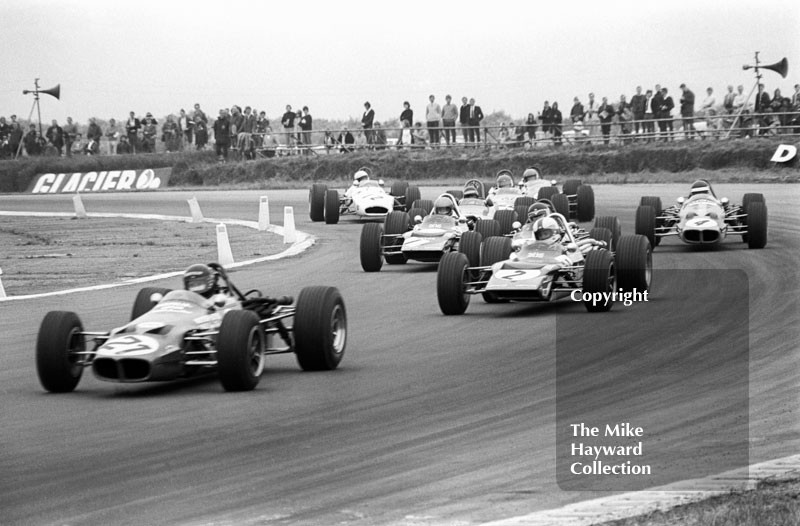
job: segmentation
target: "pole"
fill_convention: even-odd
[[[755,65],[754,67],[756,75],[756,80],[755,84],[749,93],[744,103],[737,114],[730,128],[725,136],[725,140],[729,138],[732,131],[738,122],[741,115],[746,108],[750,98],[755,90],[758,89],[758,100],[760,100],[761,91],[760,87],[762,74],[761,76],[759,69],[759,59],[758,57],[759,53],[758,50],[755,54]],[[745,65],[745,69],[749,68]]]

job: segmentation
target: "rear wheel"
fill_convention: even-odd
[[[47,391],[61,393],[74,391],[82,375],[84,357],[81,353],[85,351],[85,340],[79,333],[83,331],[83,327],[77,315],[73,312],[61,311],[52,311],[47,313],[40,326],[36,347],[36,367],[40,383]]]
[[[570,196],[574,196],[578,194],[578,189],[582,184],[582,180],[571,179],[564,182],[562,186],[562,190],[565,195]]]
[[[576,218],[578,222],[587,222],[593,220],[595,213],[595,202],[593,188],[589,185],[582,185],[577,188]]]
[[[461,190],[447,190],[446,193],[448,193],[453,196],[456,200],[459,200],[463,198],[463,191]]]
[[[617,268],[617,284],[620,291],[630,292],[635,289],[640,292],[650,291],[652,276],[652,252],[650,243],[644,235],[625,235],[620,238],[615,257]]]
[[[644,196],[640,198],[640,206],[649,206],[653,207],[657,216],[661,215],[663,209],[661,199],[660,197],[650,196]]]
[[[652,248],[653,247],[657,246],[657,239],[655,235],[656,218],[655,209],[651,206],[639,206],[636,211],[635,228],[635,234],[646,236]]]
[[[362,269],[366,272],[376,272],[381,270],[383,262],[382,247],[382,243],[383,225],[376,223],[365,223],[362,229],[359,248],[360,252],[360,258]]]
[[[500,232],[500,234],[507,234],[511,232],[513,228],[512,225],[517,219],[517,213],[513,210],[497,210],[494,216],[494,220],[498,223]]]
[[[469,261],[466,255],[458,252],[451,252],[444,255],[440,261],[437,273],[437,297],[440,310],[446,315],[459,315],[464,313],[469,303],[469,295],[465,293],[466,288],[464,280]]]
[[[483,237],[479,232],[471,231],[463,233],[460,238],[458,248],[458,252],[466,255],[470,266],[478,266],[480,262],[481,248]]]
[[[415,222],[417,217],[420,216],[418,217],[424,218],[429,213],[423,208],[412,208],[409,212],[409,216],[411,220]]]
[[[613,252],[615,248],[612,232],[608,228],[602,227],[595,227],[590,230],[589,235],[590,238],[598,241],[602,241],[606,243],[606,248]]]
[[[302,289],[297,300],[293,332],[297,360],[301,368],[306,371],[331,370],[336,369],[342,358],[345,351],[347,335],[347,319],[345,305],[338,289],[328,286],[310,286]]]
[[[538,192],[537,197],[538,200],[545,199],[551,199],[553,195],[555,195],[559,193],[557,188],[552,186],[547,187],[541,187]]]
[[[134,302],[131,314],[131,321],[132,321],[150,311],[156,304],[152,299],[152,296],[157,294],[163,296],[170,292],[171,289],[154,287],[145,287],[138,292]]]
[[[595,218],[594,225],[595,228],[607,228],[612,234],[613,244],[610,249],[610,250],[614,251],[619,241],[621,234],[621,221],[615,216],[600,216]]]
[[[432,214],[433,206],[433,201],[426,199],[418,199],[412,202],[411,208],[420,208],[426,211],[426,215]]]
[[[418,187],[409,185],[405,190],[404,194],[405,196],[405,209],[406,211],[410,210],[413,206],[414,201],[421,199],[420,191]]]
[[[492,236],[498,236],[502,235],[500,223],[493,219],[487,219],[485,220],[476,220],[474,227],[474,231],[480,233],[484,239],[488,238]]]
[[[394,197],[404,197],[406,188],[409,186],[408,182],[402,181],[396,181],[391,184],[390,194]]]
[[[324,216],[325,194],[327,190],[327,185],[318,183],[314,183],[309,192],[309,215],[311,220],[315,222],[323,221],[325,217]]]
[[[564,216],[568,221],[570,218],[570,206],[568,197],[564,194],[554,194],[551,199],[553,205],[555,209],[555,212],[560,214]]]
[[[336,224],[339,220],[339,211],[340,202],[338,192],[337,190],[328,190],[325,194],[325,198],[324,217],[326,224]]]
[[[254,389],[258,384],[265,365],[265,337],[257,315],[251,310],[233,310],[227,312],[222,320],[217,338],[217,356],[219,377],[223,387],[227,391],[249,391]]]
[[[517,215],[517,219],[521,224],[525,224],[527,221],[527,215],[529,207],[516,205],[515,207],[515,211]]]
[[[615,273],[613,257],[610,252],[604,249],[589,251],[586,256],[582,290],[584,294],[588,293],[594,295],[598,293],[603,294],[613,292],[615,287]],[[583,302],[588,312],[605,312],[610,310],[613,306],[613,302],[609,296],[602,297],[598,296],[587,299],[584,297]]]
[[[766,205],[763,202],[755,201],[749,203],[746,220],[747,222],[747,239],[748,247],[752,249],[760,249],[765,247],[767,242],[767,228],[768,222]]]
[[[517,206],[518,207],[524,206],[527,211],[528,207],[536,202],[536,198],[532,196],[522,196],[516,198],[514,202],[515,210]]]

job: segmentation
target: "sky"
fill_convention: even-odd
[[[4,50],[0,80],[0,116],[29,117],[34,97],[21,91],[33,90],[36,77],[42,90],[61,84],[60,100],[41,94],[42,121],[73,119],[83,124],[91,117],[125,119],[129,111],[162,117],[198,103],[210,115],[235,104],[265,110],[269,119],[278,119],[287,103],[298,109],[307,104],[313,117],[335,120],[360,119],[365,101],[371,102],[378,121],[396,119],[408,100],[421,121],[430,93],[442,104],[447,93],[459,104],[462,96],[474,97],[485,113],[503,110],[515,120],[540,111],[545,100],[556,101],[566,115],[576,95],[584,104],[590,91],[615,103],[623,93],[630,99],[636,86],[665,85],[678,102],[680,83],[686,83],[701,101],[709,85],[721,96],[728,84],[754,86],[755,72],[742,70],[743,64],[752,64],[757,50],[763,65],[789,59],[789,77],[765,70],[763,82],[770,93],[777,87],[790,96],[800,76],[800,2],[784,0],[615,1],[519,2],[409,0],[402,2],[308,0],[301,2],[142,0],[103,3],[78,0],[28,0],[24,2],[3,2],[0,30],[0,48]]]

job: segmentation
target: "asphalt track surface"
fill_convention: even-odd
[[[74,394],[47,395],[37,382],[33,350],[40,320],[48,310],[76,310],[88,330],[106,330],[128,320],[136,286],[0,304],[0,522],[4,524],[187,524],[434,525],[473,524],[595,498],[604,493],[563,491],[556,482],[556,313],[575,315],[588,361],[575,372],[586,375],[589,388],[608,391],[632,382],[630,361],[613,359],[623,350],[637,348],[643,377],[664,364],[648,354],[647,341],[666,338],[677,351],[687,350],[719,369],[717,381],[698,386],[694,404],[677,403],[665,389],[640,407],[634,398],[621,414],[650,416],[664,423],[663,447],[679,450],[715,432],[697,423],[731,420],[728,406],[716,403],[729,374],[718,346],[704,343],[710,332],[654,319],[649,323],[625,324],[626,309],[618,306],[608,314],[588,314],[580,304],[485,304],[475,297],[465,316],[444,317],[436,304],[434,267],[412,263],[365,275],[358,260],[359,222],[348,218],[333,226],[309,222],[305,191],[269,191],[272,222],[281,224],[284,204],[294,206],[298,229],[317,235],[318,244],[300,256],[236,270],[231,276],[240,287],[260,288],[273,295],[296,294],[306,284],[329,284],[339,287],[347,304],[349,323],[347,351],[338,371],[304,374],[290,355],[271,357],[258,389],[247,393],[225,393],[214,377],[177,383],[122,385],[100,382],[87,372]],[[697,310],[712,334],[741,333],[726,309],[742,295],[720,282],[671,283],[665,269],[743,269],[749,281],[749,461],[753,463],[796,453],[800,444],[798,401],[798,275],[800,187],[791,185],[719,185],[716,192],[738,202],[744,192],[764,192],[770,215],[769,243],[764,250],[748,250],[743,243],[729,239],[721,249],[698,251],[671,239],[654,252],[655,280],[652,293],[661,314]],[[188,215],[187,192],[83,196],[87,211]],[[686,192],[686,185],[595,186],[598,215],[619,215],[625,232],[632,232],[634,212],[640,194],[660,195],[665,203]],[[259,191],[196,193],[205,216],[257,219]],[[72,211],[72,196],[0,196],[0,210]],[[620,419],[620,408],[597,403],[591,410],[599,421]],[[695,451],[686,459],[700,472],[717,468]],[[434,197],[438,189],[423,188],[423,197]],[[609,325],[626,328],[609,336]],[[162,285],[179,286],[177,278]]]

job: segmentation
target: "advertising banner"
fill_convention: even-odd
[[[34,178],[28,189],[29,194],[49,194],[111,192],[142,190],[156,190],[160,188],[166,188],[172,168],[165,168],[134,170],[117,170],[80,173],[48,173],[39,175]]]

